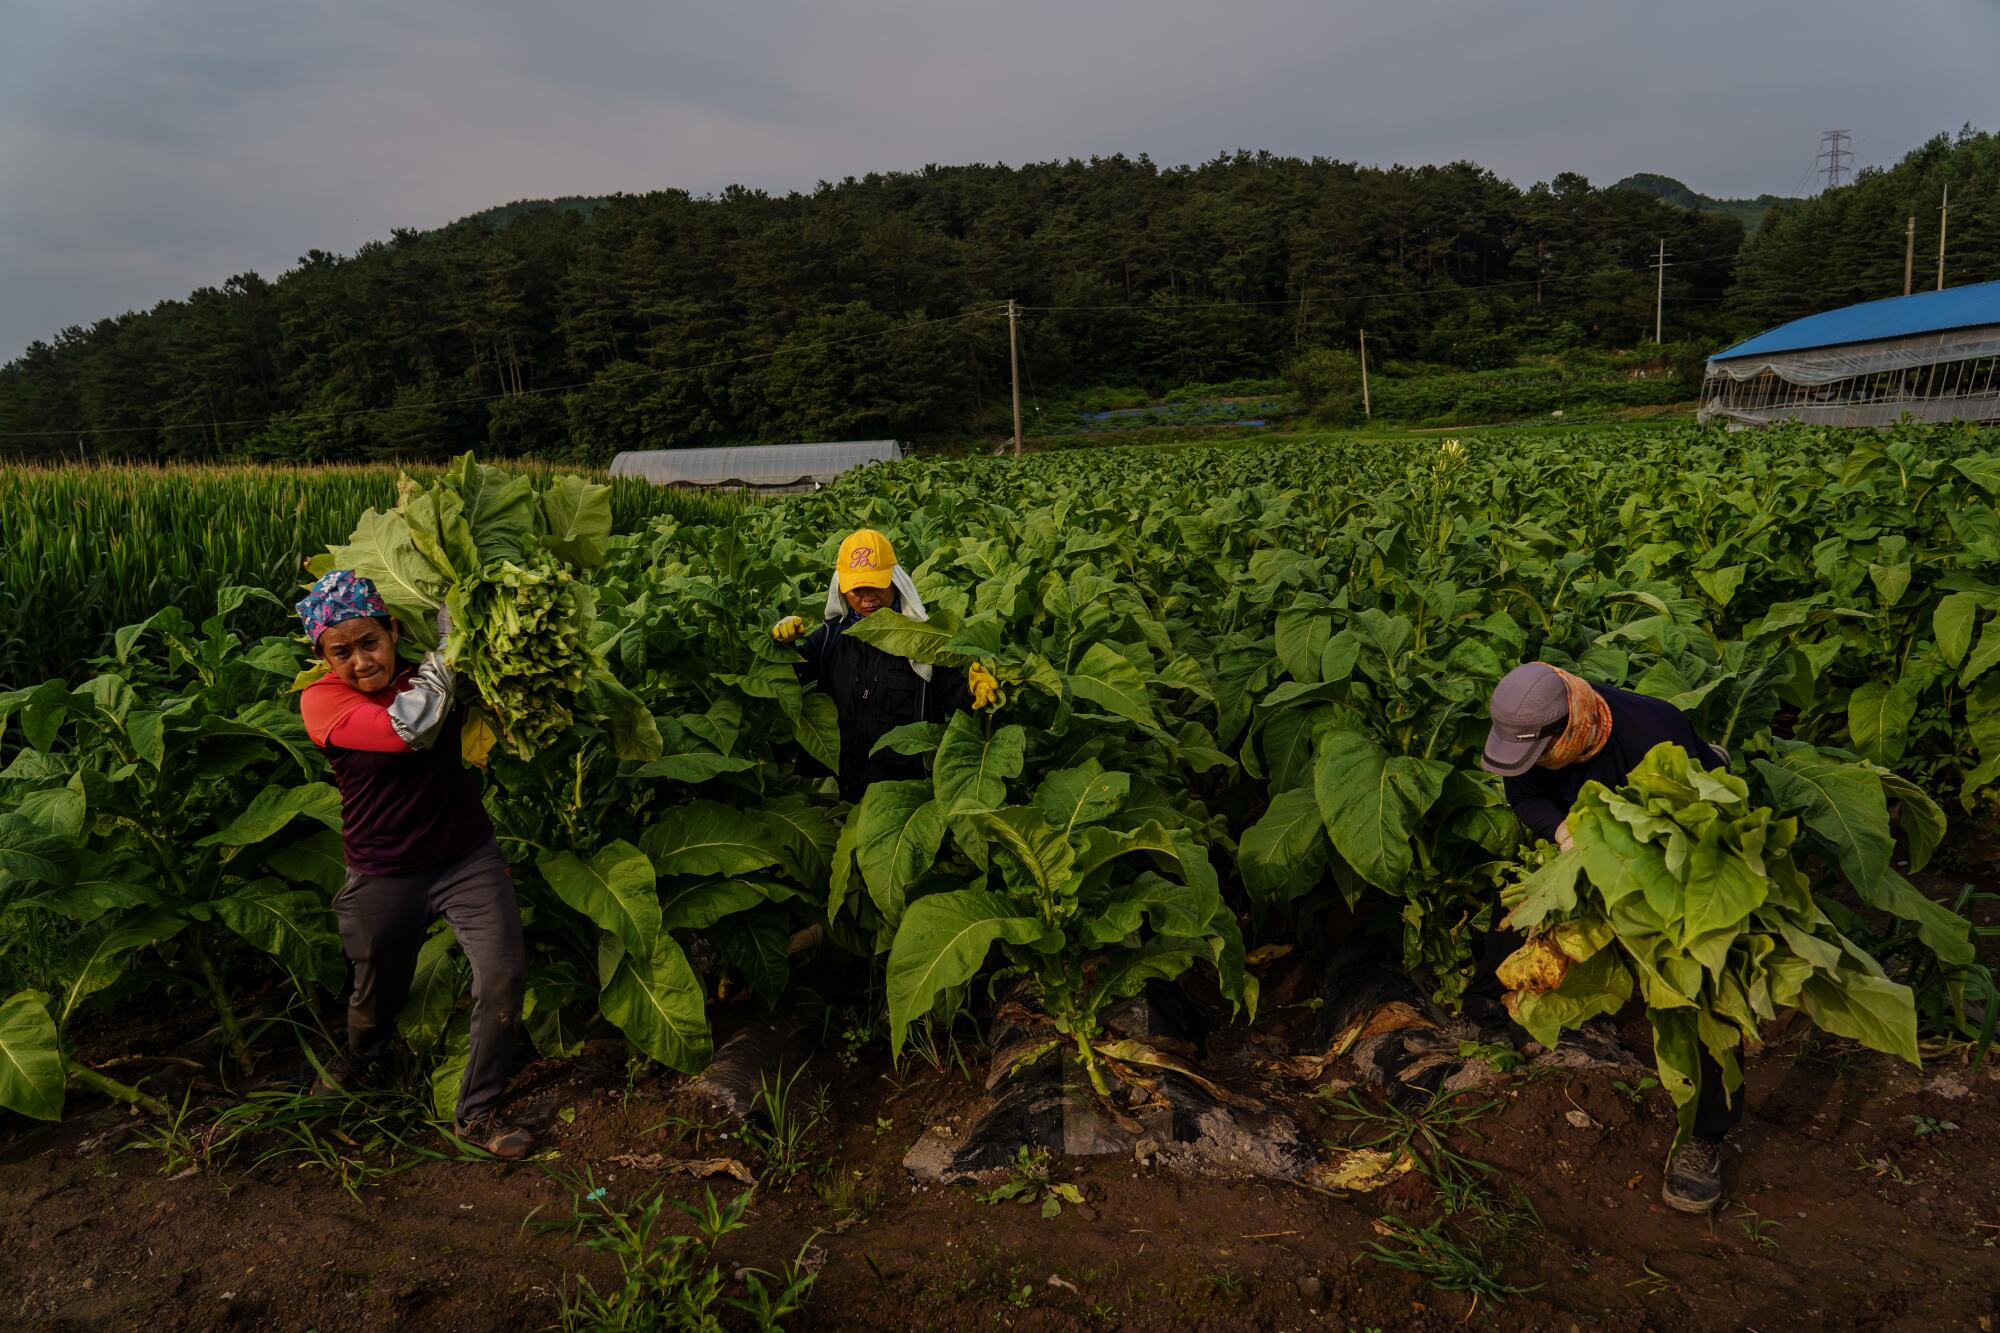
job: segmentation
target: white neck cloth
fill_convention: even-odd
[[[906,618],[915,621],[924,621],[928,619],[927,611],[914,583],[900,563],[892,569],[892,586],[899,597],[899,604],[896,609]],[[845,618],[851,610],[841,591],[837,572],[831,582],[823,618],[829,623],[836,623]],[[933,667],[929,664],[911,661],[910,665],[917,676],[927,684],[933,679]]]

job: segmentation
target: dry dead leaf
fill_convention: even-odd
[[[686,1175],[697,1179],[721,1175],[728,1175],[747,1185],[755,1185],[755,1177],[745,1164],[735,1158],[683,1159],[671,1158],[659,1153],[618,1155],[609,1159],[615,1164],[638,1170]]]
[[[1354,1149],[1341,1154],[1328,1162],[1318,1164],[1307,1173],[1307,1182],[1319,1188],[1360,1193],[1373,1192],[1409,1173],[1415,1165],[1415,1159],[1406,1148],[1393,1152],[1371,1149]]]

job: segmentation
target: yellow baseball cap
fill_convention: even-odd
[[[844,593],[860,588],[887,588],[891,586],[896,557],[890,541],[879,531],[865,529],[854,532],[842,542],[837,558],[837,576],[840,590]]]

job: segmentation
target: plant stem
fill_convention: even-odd
[[[108,1077],[74,1059],[64,1057],[63,1065],[69,1083],[93,1090],[156,1115],[168,1115],[169,1109],[163,1101],[132,1086]]]
[[[1079,1027],[1074,1033],[1080,1059],[1093,1087],[1100,1095],[1110,1097],[1110,1091],[1094,1052],[1087,1038]]]
[[[253,1065],[241,1028],[229,1000],[223,979],[208,952],[196,941],[192,950],[208,987],[228,1048],[235,1058],[242,1073],[247,1076],[253,1071]]]

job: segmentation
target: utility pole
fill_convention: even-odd
[[[1022,431],[1017,331],[1017,306],[1014,297],[1008,300],[1008,311],[1013,420],[1014,430],[1013,448],[1014,456],[1019,459],[1022,449]]]
[[[1937,268],[1937,290],[1943,290],[1944,284],[1946,246],[1946,236],[1949,205],[1948,201],[1949,193],[1947,184],[1944,188],[1940,211],[1940,235]]]
[[[1913,268],[1915,215],[1909,215],[1906,226],[1906,246],[1904,296],[1911,295],[1913,288]]]
[[[1369,393],[1365,333],[1363,328],[1360,332],[1360,353],[1361,381],[1364,399],[1364,419],[1372,419],[1372,410]]]
[[[1658,257],[1656,261],[1656,303],[1655,338],[1656,346],[1662,343],[1663,283],[1665,261],[1664,238],[1659,239]]]
[[[1822,149],[1814,161],[1824,161],[1827,165],[1818,172],[1825,177],[1825,190],[1837,189],[1843,182],[1843,176],[1851,174],[1851,167],[1845,165],[1845,159],[1850,159],[1853,155],[1846,145],[1851,136],[1846,130],[1829,130],[1822,133]]]

